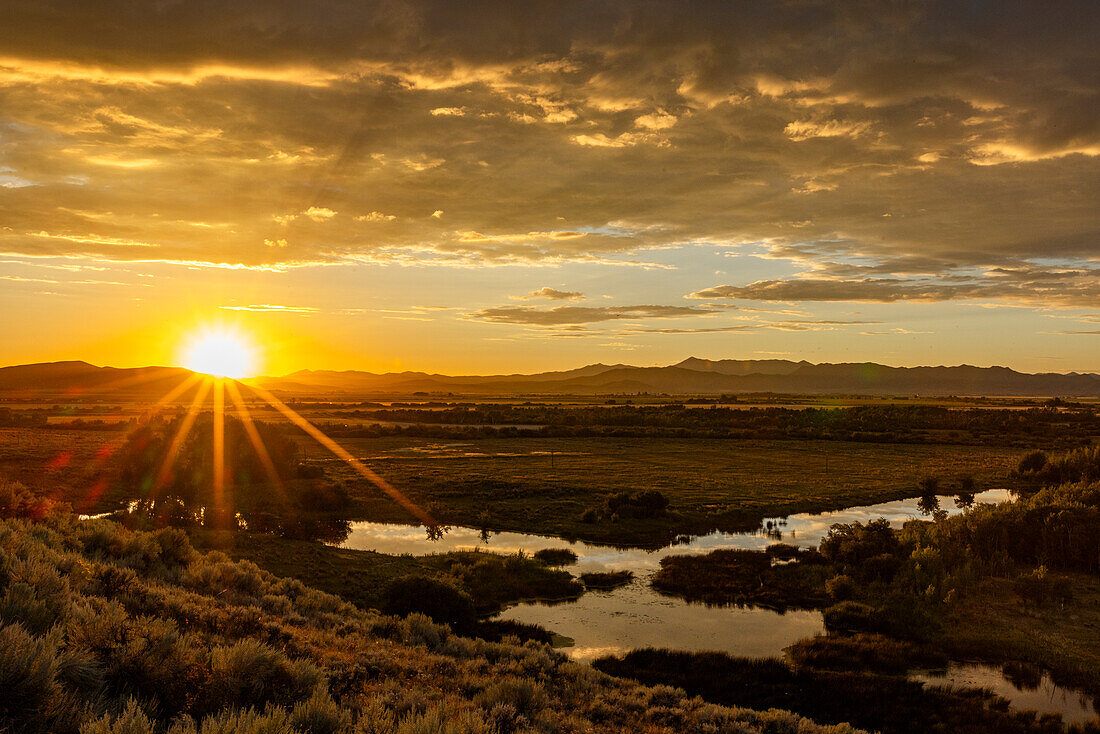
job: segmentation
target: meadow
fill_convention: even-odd
[[[1014,448],[819,441],[737,441],[706,439],[612,439],[608,438],[528,439],[485,439],[474,442],[439,441],[399,437],[382,437],[374,439],[341,439],[343,445],[444,523],[561,536],[601,542],[649,547],[663,545],[681,534],[697,534],[716,529],[739,530],[755,528],[763,518],[861,505],[920,495],[919,481],[928,476],[940,477],[943,491],[951,491],[961,476],[971,476],[979,488],[1005,486],[1021,452]],[[302,441],[303,460],[320,464],[330,476],[346,485],[355,501],[357,517],[381,521],[408,522],[406,514],[339,461],[329,458],[320,447]],[[601,510],[615,493],[657,490],[669,500],[667,513],[656,518],[585,518],[586,511]]]

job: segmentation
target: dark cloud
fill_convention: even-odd
[[[15,0],[6,4],[0,36],[0,250],[26,256],[280,268],[354,262],[469,265],[585,263],[665,268],[640,250],[718,244],[792,260],[808,269],[806,278],[729,287],[720,297],[879,301],[1001,297],[1032,300],[1096,299],[1088,276],[950,282],[969,268],[1025,268],[1038,258],[1094,258],[1100,233],[1100,58],[1100,5],[1087,1],[977,3],[790,0],[775,2],[501,2],[466,4],[420,1],[280,3],[230,2],[99,3]]]
[[[874,302],[919,301],[932,302],[962,300],[997,299],[1039,306],[1090,307],[1100,305],[1100,268],[1057,268],[1022,267],[1018,268],[994,268],[979,274],[946,274],[936,277],[839,279],[804,277],[782,280],[762,280],[743,286],[722,285],[709,288],[690,294],[690,298],[705,299],[719,298],[768,301],[823,301]]]

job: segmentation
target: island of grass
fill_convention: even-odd
[[[532,556],[535,560],[548,566],[560,566],[571,565],[577,562],[578,558],[577,554],[569,549],[553,548],[536,551]]]
[[[820,609],[830,604],[825,582],[836,574],[832,565],[818,553],[811,551],[795,551],[793,558],[778,558],[786,553],[778,551],[759,551],[736,549],[720,549],[704,555],[672,555],[661,560],[661,567],[652,580],[651,585],[661,593],[715,605],[758,606],[783,611],[790,609]]]
[[[633,572],[626,570],[602,572],[589,572],[580,574],[580,579],[587,589],[596,590],[611,590],[626,585],[633,581],[634,576]]]

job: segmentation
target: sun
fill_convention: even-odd
[[[193,371],[219,377],[239,378],[250,376],[255,366],[255,350],[247,338],[234,331],[222,329],[204,331],[193,336],[184,349],[184,366]]]

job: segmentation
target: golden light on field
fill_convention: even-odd
[[[202,331],[191,338],[184,348],[182,361],[184,366],[193,371],[219,377],[240,378],[252,375],[256,367],[256,349],[248,339],[236,331],[220,328]]]

